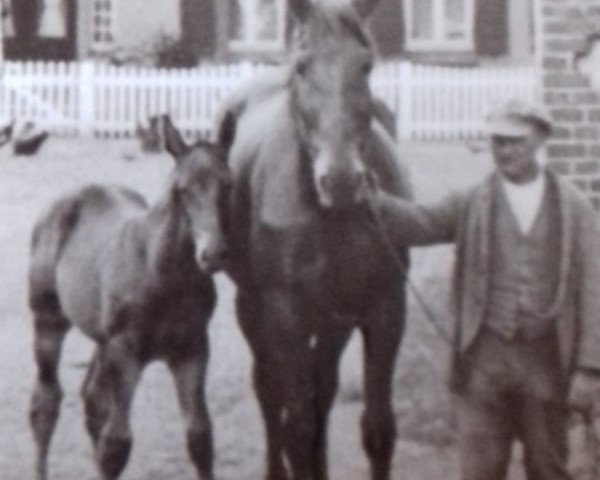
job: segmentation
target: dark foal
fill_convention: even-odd
[[[216,302],[216,293],[211,274],[220,266],[225,246],[219,211],[223,194],[231,179],[220,149],[202,141],[189,148],[166,116],[165,133],[167,149],[177,160],[167,190],[157,204],[150,209],[138,194],[129,189],[92,185],[57,201],[35,225],[32,241],[29,303],[34,316],[35,352],[38,374],[31,404],[30,419],[37,446],[36,479],[47,480],[47,458],[51,437],[58,417],[62,394],[57,372],[63,339],[73,324],[97,343],[82,390],[88,431],[92,439],[99,471],[103,480],[116,480],[126,465],[132,445],[129,417],[132,398],[143,369],[150,361],[158,359],[166,362],[174,377],[180,403],[186,423],[188,451],[201,480],[212,480],[213,447],[210,421],[205,401],[205,378],[209,352],[207,326]]]
[[[362,420],[363,445],[370,461],[372,480],[389,480],[396,431],[391,399],[394,367],[403,332],[405,308],[405,284],[373,224],[366,204],[368,180],[375,175],[384,190],[407,198],[411,192],[397,157],[395,146],[386,129],[380,124],[368,80],[374,60],[372,45],[362,23],[378,0],[356,0],[342,7],[336,2],[288,0],[289,9],[296,19],[295,52],[290,68],[270,86],[258,85],[237,97],[224,109],[221,132],[236,128],[228,159],[235,179],[229,208],[230,260],[228,271],[238,286],[236,303],[239,322],[253,352],[255,388],[265,424],[267,440],[267,480],[327,480],[327,422],[337,389],[339,359],[354,329],[360,330],[364,339],[364,372],[365,408]]]

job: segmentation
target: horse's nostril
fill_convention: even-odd
[[[215,271],[221,268],[223,262],[227,257],[228,253],[228,249],[225,247],[218,246],[211,248],[205,248],[200,251],[198,257],[200,265],[203,265],[211,271]]]
[[[367,181],[366,173],[361,171],[359,172],[355,172],[337,177],[335,177],[329,174],[322,175],[319,179],[319,184],[323,193],[330,195],[337,195],[341,197],[345,196],[350,198],[364,189]]]

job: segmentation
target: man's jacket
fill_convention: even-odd
[[[498,173],[494,174],[468,192],[451,196],[438,205],[429,207],[416,205],[382,193],[378,197],[382,218],[397,246],[422,245],[445,242],[456,242],[456,255],[452,291],[453,317],[451,333],[454,357],[451,374],[451,387],[458,388],[461,383],[462,370],[461,365],[465,353],[474,340],[482,326],[489,296],[490,274],[490,241],[492,206],[495,183],[499,182]],[[567,383],[575,371],[580,369],[600,372],[600,230],[598,218],[587,199],[567,181],[548,171],[546,188],[555,187],[560,207],[559,251],[555,254],[560,256],[557,292],[551,307],[555,314],[563,378]]]

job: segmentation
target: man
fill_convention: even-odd
[[[492,153],[496,168],[492,175],[470,191],[452,196],[440,205],[431,207],[418,206],[378,192],[375,199],[392,239],[399,245],[456,241],[456,259],[453,287],[454,318],[451,333],[454,344],[450,387],[456,394],[459,429],[459,446],[464,480],[500,480],[506,477],[513,440],[519,439],[523,443],[525,468],[529,480],[570,479],[566,469],[567,445],[567,418],[570,408],[587,409],[591,407],[600,376],[600,231],[595,213],[587,201],[575,188],[540,165],[536,155],[551,132],[551,122],[542,111],[519,101],[512,101],[488,117]]]

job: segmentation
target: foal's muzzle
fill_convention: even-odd
[[[227,254],[227,248],[223,238],[214,238],[209,235],[202,235],[201,238],[196,241],[196,246],[195,259],[197,264],[202,271],[209,274],[215,273],[223,268]]]

